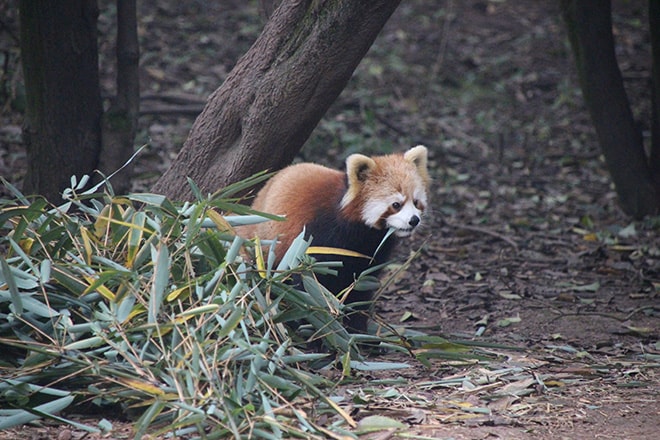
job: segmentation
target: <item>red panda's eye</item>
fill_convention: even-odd
[[[401,209],[401,203],[397,202],[393,202],[395,203],[391,203],[393,204],[391,205],[393,209],[397,211]]]

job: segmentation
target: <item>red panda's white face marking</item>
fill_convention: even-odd
[[[406,237],[420,224],[423,212],[427,204],[427,191],[429,180],[427,169],[427,149],[421,145],[408,150],[404,155],[390,155],[371,158],[357,154],[349,156],[347,163],[348,188],[340,207],[348,217],[377,229],[392,228],[397,236]]]
[[[390,197],[379,200],[367,201],[363,209],[363,218],[366,224],[373,227],[380,228],[384,227],[394,229],[396,235],[402,237],[409,236],[415,228],[420,224],[426,204],[426,192],[419,190],[416,195],[414,192],[411,196],[407,196],[401,193],[396,193]]]

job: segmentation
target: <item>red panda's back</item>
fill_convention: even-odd
[[[345,173],[316,164],[308,163],[301,163],[285,168],[271,178],[257,196],[252,204],[252,208],[258,211],[286,216],[286,220],[281,222],[275,221],[270,221],[254,225],[241,231],[241,235],[249,237],[258,236],[263,239],[270,239],[279,238],[280,242],[276,253],[278,261],[282,257],[294,238],[300,233],[305,225],[311,223],[319,213],[336,216],[338,212],[339,203],[345,191]]]

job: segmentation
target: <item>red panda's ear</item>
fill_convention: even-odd
[[[342,209],[352,202],[357,197],[361,190],[364,183],[371,173],[376,167],[376,162],[372,159],[366,156],[359,154],[351,154],[346,160],[347,190],[342,199],[341,204]]]
[[[428,186],[429,180],[427,165],[428,151],[426,147],[422,145],[417,145],[404,153],[404,159],[412,163],[417,169],[419,174]]]
[[[371,172],[376,166],[376,162],[372,159],[366,156],[359,154],[351,154],[346,160],[346,171],[348,178],[348,186],[351,187],[358,186],[365,181]]]

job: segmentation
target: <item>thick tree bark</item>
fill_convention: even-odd
[[[97,20],[98,12],[96,1],[74,0],[63,2],[55,2],[48,0],[21,0],[19,5],[21,25],[21,47],[27,102],[23,134],[27,152],[28,167],[23,187],[25,194],[41,194],[54,203],[61,203],[61,191],[70,185],[70,177],[74,175],[91,174],[96,167],[101,145],[100,127],[102,111],[98,69],[97,40]]]
[[[637,218],[660,212],[660,188],[655,186],[648,160],[644,150],[641,132],[635,125],[615,55],[611,16],[611,2],[602,0],[562,0],[561,4],[575,58],[581,86],[586,105],[590,113],[607,166],[615,185],[621,206],[627,214]]]
[[[117,94],[107,112],[103,115],[102,126],[102,148],[99,160],[98,169],[107,177],[121,168],[133,154],[135,136],[138,122],[140,93],[139,88],[139,48],[137,32],[137,21],[136,0],[117,0],[117,44],[116,48],[117,66]],[[114,175],[111,182],[116,193],[123,194],[129,191],[133,166],[129,163],[122,171]]]
[[[349,0],[284,0],[274,12],[257,41],[239,61],[222,86],[211,95],[205,108],[195,122],[181,151],[171,167],[156,184],[152,191],[180,200],[189,199],[193,196],[185,177],[189,177],[205,192],[211,192],[265,169],[276,170],[290,163],[323,115],[342,90],[383,26],[399,4],[400,0],[353,1]]]

